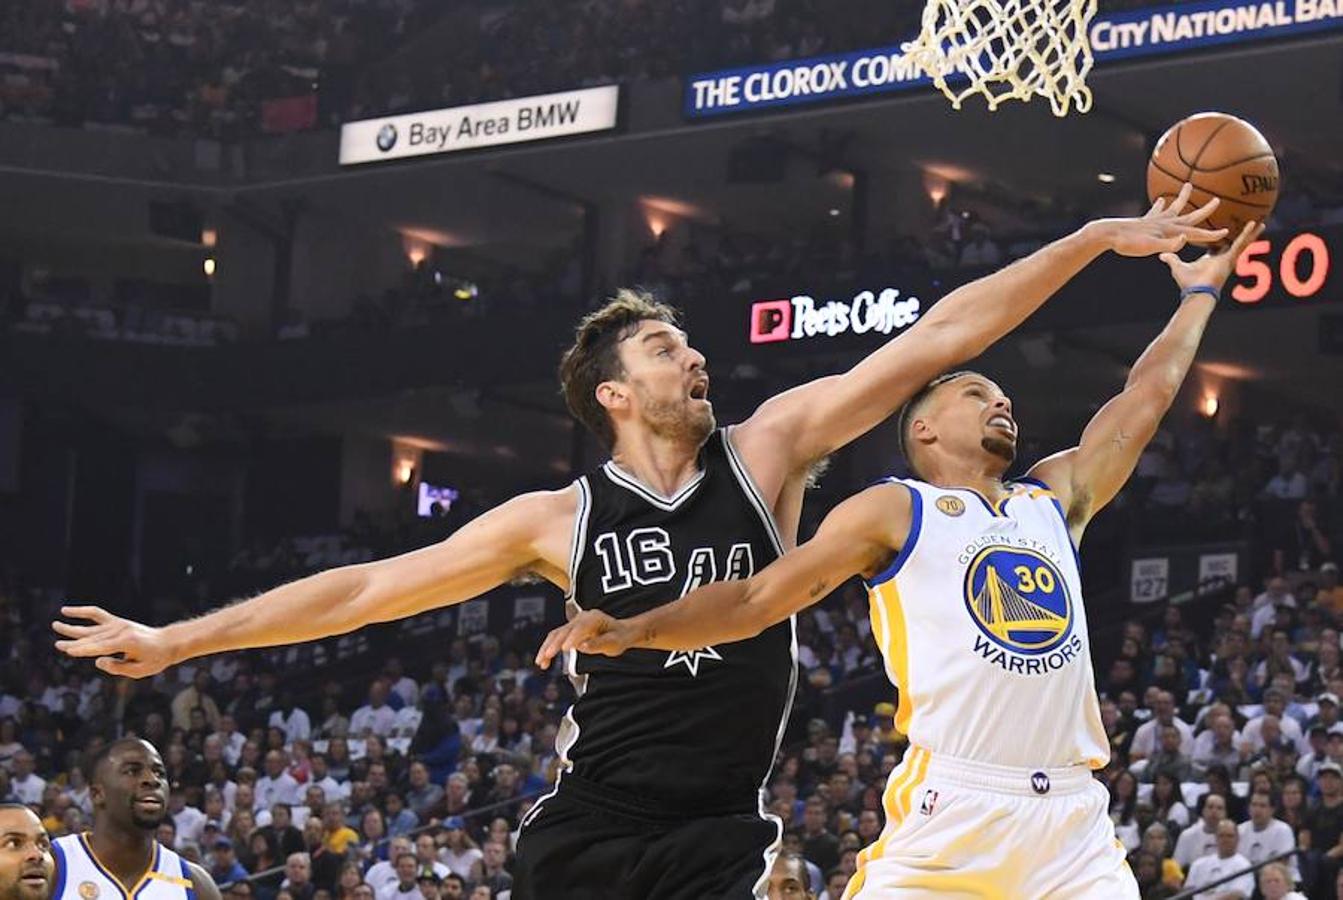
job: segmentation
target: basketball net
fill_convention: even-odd
[[[1055,116],[1065,116],[1073,104],[1083,114],[1091,108],[1092,96],[1084,81],[1094,63],[1088,38],[1089,25],[1097,9],[1097,0],[928,0],[923,13],[920,37],[902,46],[905,56],[924,69],[957,110],[970,95],[983,94],[991,111],[1007,99],[1028,100],[1037,95],[1048,99]],[[954,77],[958,72],[969,79],[966,85]]]

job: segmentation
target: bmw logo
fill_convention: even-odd
[[[388,123],[382,126],[379,130],[376,137],[376,143],[379,149],[384,152],[390,151],[396,144],[398,137],[398,132],[394,124]]]

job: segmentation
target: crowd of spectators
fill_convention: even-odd
[[[319,86],[345,84],[359,67],[382,57],[437,16],[436,5],[419,0],[312,0],[296,3],[260,0],[245,3],[187,0],[13,0],[0,9],[0,117],[44,121],[60,125],[128,126],[153,132],[231,138],[260,131],[287,131],[319,124]]]
[[[540,627],[435,637],[442,653],[397,657],[408,644],[366,633],[317,644],[217,657],[178,666],[147,682],[113,681],[52,652],[47,623],[62,597],[0,572],[0,796],[33,804],[56,835],[89,827],[88,760],[110,737],[142,734],[161,750],[171,778],[170,809],[159,838],[210,869],[235,900],[428,900],[507,897],[519,820],[556,777],[555,733],[573,694],[564,677],[529,667]],[[1337,567],[1340,436],[1305,415],[1272,427],[1178,428],[1160,433],[1119,502],[1138,528],[1187,513],[1185,541],[1204,541],[1229,524],[1250,547],[1254,579],[1181,605],[1134,607],[1134,619],[1092,631],[1102,718],[1114,756],[1097,775],[1110,790],[1112,818],[1146,898],[1162,898],[1297,848],[1301,852],[1223,889],[1281,899],[1294,885],[1311,898],[1333,897],[1343,859],[1343,588]],[[882,832],[882,787],[904,754],[861,588],[851,583],[799,618],[799,694],[767,795],[768,807],[785,822],[784,847],[802,857],[817,897],[836,900],[854,869],[857,852]],[[345,537],[249,545],[184,608],[156,610],[157,618],[175,618],[331,565],[355,562],[440,538],[458,521],[433,523],[430,532],[385,532],[363,519]],[[1252,526],[1276,507],[1291,512],[1289,530]]]
[[[0,10],[0,116],[68,125],[128,126],[152,131],[231,139],[259,132],[283,132],[330,125],[340,121],[576,88],[585,85],[666,77],[746,63],[784,60],[901,42],[917,34],[922,0],[850,2],[837,9],[818,0],[671,0],[566,0],[552,3],[494,2],[449,9],[421,0],[327,0],[208,3],[197,0],[15,0]],[[395,52],[425,33],[451,43],[451,53]]]

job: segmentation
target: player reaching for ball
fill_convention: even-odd
[[[822,378],[770,399],[739,426],[716,428],[704,359],[675,324],[672,309],[627,292],[583,320],[560,368],[569,408],[611,448],[611,461],[562,490],[521,495],[462,527],[440,544],[394,558],[319,573],[189,621],[152,629],[91,607],[64,608],[63,614],[92,623],[54,622],[60,651],[93,659],[104,672],[142,677],[194,656],[316,639],[462,602],[529,571],[565,590],[574,604],[628,615],[672,602],[697,583],[749,576],[795,543],[805,481],[811,465],[883,421],[935,373],[978,354],[1018,324],[1103,251],[1136,257],[1225,239],[1226,231],[1200,227],[1217,204],[1184,212],[1189,189],[1169,209],[1161,202],[1140,218],[1100,220],[944,297],[913,326],[844,373]],[[701,644],[686,653],[634,653],[617,660],[585,656],[569,669],[579,694],[556,739],[563,777],[520,821],[513,900],[737,900],[761,893],[783,829],[759,804],[790,711],[796,670],[796,642],[791,623],[784,622],[723,649]]]
[[[1171,253],[1162,255],[1180,289],[1180,303],[1170,322],[1136,362],[1121,393],[1104,405],[1085,429],[1077,446],[1041,460],[1016,482],[1002,480],[1015,458],[1018,435],[1011,401],[991,379],[966,370],[936,377],[903,406],[899,420],[901,445],[914,478],[887,480],[845,501],[828,514],[814,538],[747,579],[704,586],[675,602],[624,620],[591,610],[550,634],[536,660],[544,666],[560,652],[618,655],[632,649],[682,651],[747,639],[815,602],[854,574],[868,583],[872,623],[890,678],[900,691],[896,723],[911,744],[883,794],[886,825],[877,841],[863,850],[845,898],[956,896],[1106,900],[1139,896],[1108,815],[1109,795],[1091,773],[1108,763],[1109,751],[1095,692],[1076,548],[1090,519],[1119,492],[1173,401],[1190,367],[1213,309],[1238,257],[1263,228],[1249,222],[1231,246],[1188,263]]]

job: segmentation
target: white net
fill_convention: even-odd
[[[1055,115],[1064,117],[1072,106],[1084,113],[1091,107],[1091,93],[1084,80],[1094,64],[1087,32],[1097,7],[1097,0],[926,0],[919,38],[902,46],[906,57],[924,69],[957,109],[968,96],[983,94],[991,111],[1007,99],[1028,100],[1035,96],[1047,98]],[[969,79],[968,83],[956,77],[957,72]]]

